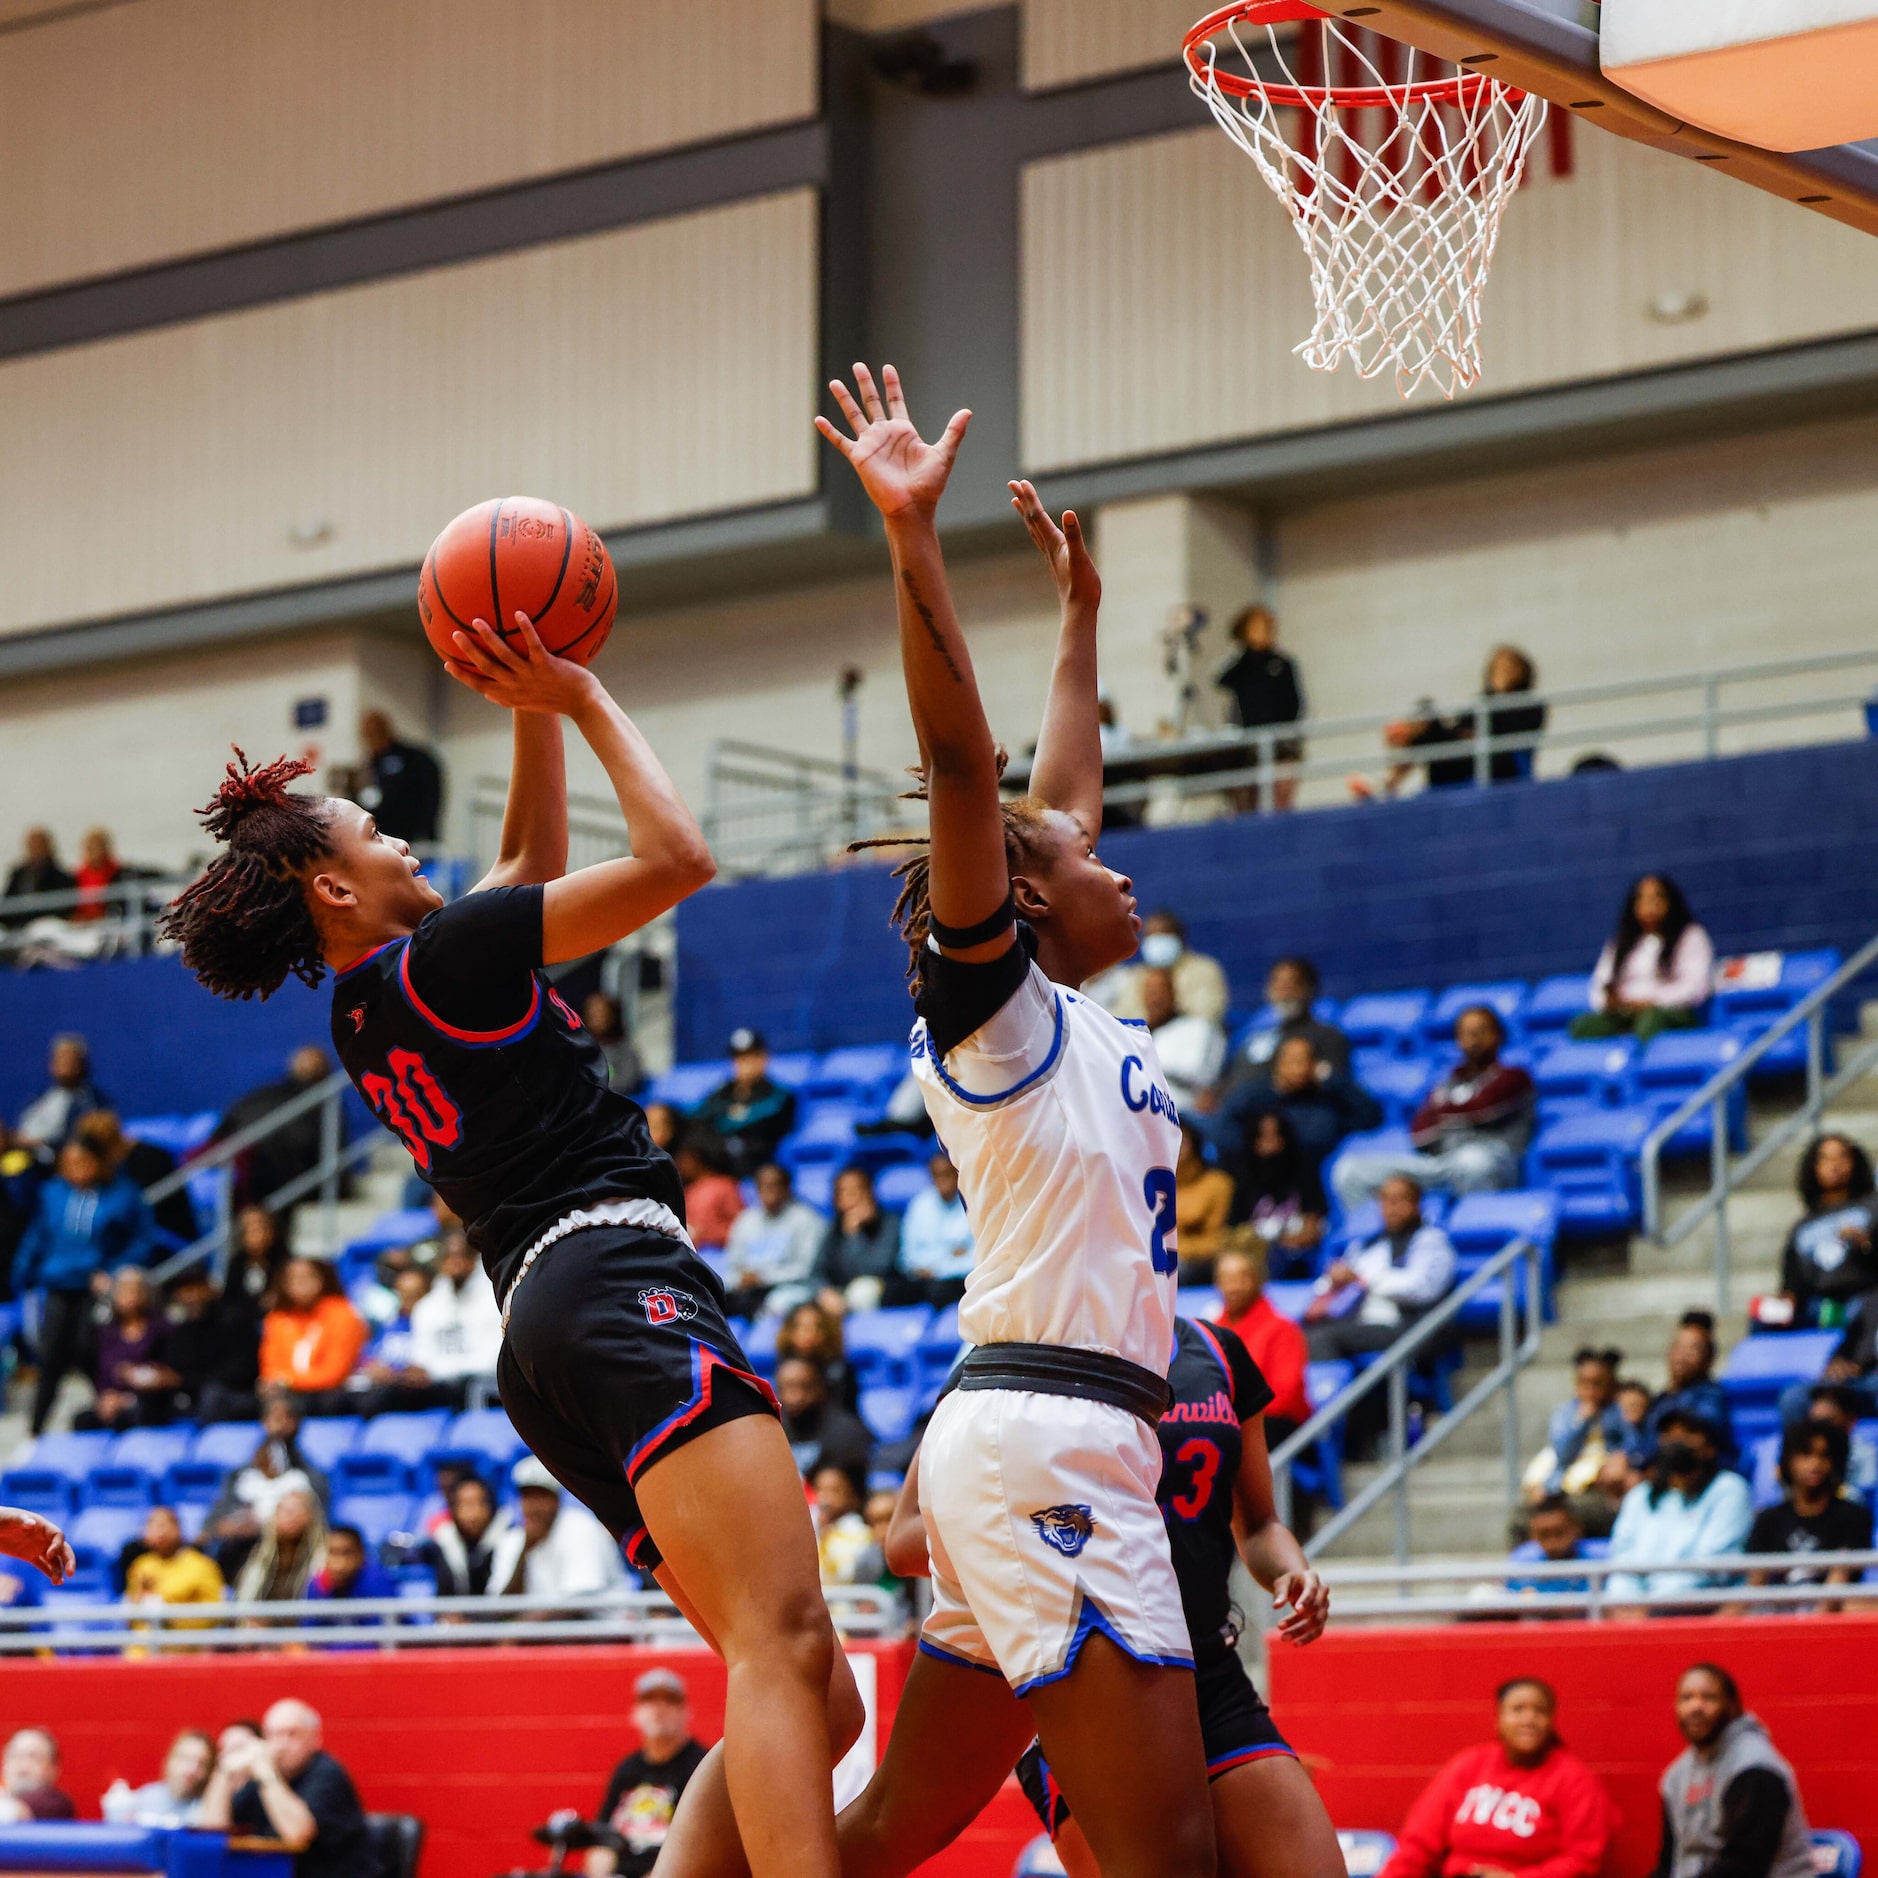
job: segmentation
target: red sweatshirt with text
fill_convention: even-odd
[[[1537,1767],[1514,1766],[1497,1741],[1459,1754],[1442,1769],[1413,1806],[1381,1878],[1460,1878],[1478,1871],[1503,1870],[1521,1873],[1523,1878],[1597,1878],[1620,1817],[1593,1770],[1569,1751],[1555,1746]]]

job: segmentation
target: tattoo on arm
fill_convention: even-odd
[[[942,659],[956,684],[963,684],[964,679],[936,623],[934,614],[921,595],[914,574],[908,570],[903,572],[902,579],[912,605],[926,628],[932,646]]]

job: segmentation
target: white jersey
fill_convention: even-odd
[[[960,1309],[960,1333],[968,1343],[1036,1342],[1096,1349],[1165,1375],[1174,1343],[1177,1254],[1174,1171],[1180,1143],[1178,1119],[1146,1027],[1125,1023],[1077,992],[1054,983],[1032,962],[1026,979],[999,1010],[941,1061],[935,1059],[924,1018],[912,1034],[913,1069],[941,1142],[957,1168],[978,1248]]]

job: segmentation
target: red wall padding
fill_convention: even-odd
[[[1539,1674],[1558,1690],[1560,1733],[1601,1774],[1625,1818],[1611,1870],[1615,1878],[1635,1878],[1653,1867],[1659,1836],[1658,1777],[1683,1744],[1674,1727],[1671,1697],[1682,1669],[1708,1659],[1729,1670],[1797,1773],[1810,1823],[1853,1832],[1871,1855],[1878,1839],[1878,1615],[1468,1625],[1406,1630],[1331,1632],[1306,1651],[1273,1648],[1273,1707],[1291,1740],[1303,1751],[1338,1826],[1395,1830],[1429,1776],[1458,1750],[1491,1738],[1493,1689],[1513,1673]]]

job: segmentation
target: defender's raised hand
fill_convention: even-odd
[[[1013,506],[1024,521],[1030,536],[1050,568],[1063,606],[1096,609],[1101,599],[1101,580],[1086,543],[1079,519],[1073,511],[1064,511],[1060,528],[1052,519],[1028,479],[1009,482]]]
[[[815,417],[816,429],[850,461],[870,499],[885,519],[929,519],[935,511],[971,417],[969,410],[956,412],[937,441],[929,444],[922,438],[909,418],[897,370],[889,364],[883,367],[881,388],[877,389],[867,365],[857,362],[853,373],[860,402],[841,381],[831,381],[829,389],[853,432],[850,438],[820,414]]]

